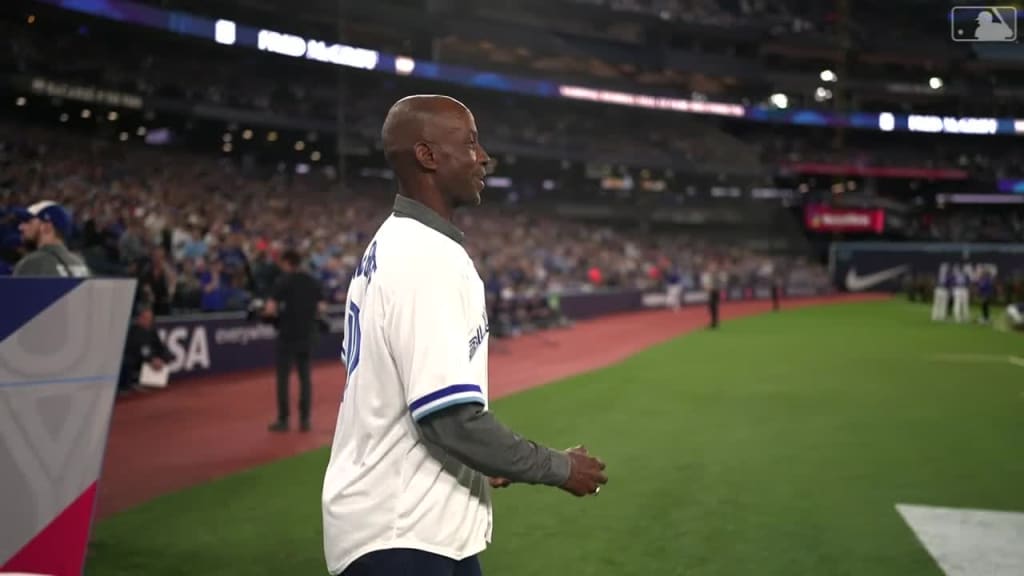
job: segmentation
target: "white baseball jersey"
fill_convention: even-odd
[[[459,403],[475,402],[488,406],[488,326],[483,282],[461,243],[461,232],[424,206],[399,195],[395,213],[384,222],[371,241],[351,281],[346,304],[345,334],[342,356],[349,371],[322,493],[324,544],[328,570],[335,575],[367,552],[390,548],[415,548],[460,560],[483,551],[490,541],[492,518],[490,487],[486,477],[434,447],[428,448],[421,441],[415,421],[445,407]]]

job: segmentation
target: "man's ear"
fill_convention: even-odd
[[[428,170],[433,171],[437,169],[438,165],[437,159],[430,145],[423,141],[415,143],[414,148],[414,154],[416,159],[419,164]]]

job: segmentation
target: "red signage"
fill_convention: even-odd
[[[831,232],[867,232],[882,233],[884,229],[884,209],[868,209],[842,208],[819,205],[806,205],[805,210],[805,226],[812,231]]]

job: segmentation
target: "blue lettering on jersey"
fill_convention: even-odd
[[[345,328],[342,345],[341,358],[347,369],[347,373],[350,377],[359,364],[361,341],[360,309],[355,302],[350,302],[347,310],[345,322]]]
[[[483,342],[489,332],[489,323],[487,319],[486,312],[483,316],[483,323],[477,327],[475,334],[469,339],[469,358],[472,360],[480,346]]]
[[[373,274],[377,271],[376,251],[377,243],[375,240],[370,246],[367,252],[360,261],[355,271],[355,277],[357,278],[363,276],[367,278],[367,284],[371,283]]]

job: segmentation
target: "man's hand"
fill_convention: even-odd
[[[584,446],[577,446],[566,451],[570,459],[570,473],[569,478],[561,488],[578,497],[595,494],[600,490],[600,486],[606,484],[608,479],[604,472],[605,464],[597,458],[590,456]]]
[[[492,488],[498,489],[506,487],[511,485],[513,483],[506,478],[494,477],[489,478],[489,482]]]

